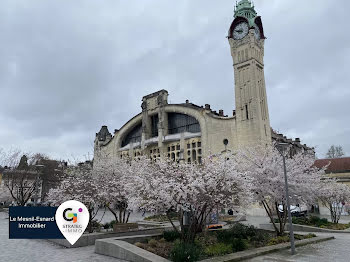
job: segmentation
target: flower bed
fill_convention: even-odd
[[[322,228],[326,229],[337,230],[344,230],[348,228],[350,228],[350,223],[348,224],[343,224],[339,223],[337,224],[330,222],[325,218],[320,218],[315,216],[311,216],[309,217],[293,217],[292,220],[293,224],[297,224],[310,226]]]
[[[159,239],[151,239],[144,243],[138,242],[135,245],[158,255],[176,262],[181,261],[197,261],[208,258],[227,254],[245,250],[287,242],[289,242],[289,236],[287,235],[279,237],[275,237],[275,234],[271,232],[257,229],[252,226],[249,227],[241,224],[235,224],[230,229],[205,232],[199,234],[193,244],[183,243],[180,240],[180,234],[174,231],[170,231],[164,232],[163,236]],[[299,235],[295,235],[296,240],[315,237],[314,233],[305,236]]]

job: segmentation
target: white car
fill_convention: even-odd
[[[306,215],[308,211],[308,209],[306,205],[299,205],[299,204],[295,206],[291,205],[290,208],[292,216],[306,216]],[[281,213],[285,212],[283,210],[283,206],[281,205],[279,205],[279,212]]]

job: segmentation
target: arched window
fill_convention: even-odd
[[[183,114],[179,113],[168,113],[168,128],[169,134],[175,134],[185,132],[196,133],[201,132],[199,123],[195,118],[188,115]]]
[[[123,147],[127,145],[132,142],[132,143],[141,142],[142,128],[141,122],[131,130],[125,137],[122,141],[122,147]]]

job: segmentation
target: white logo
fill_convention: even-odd
[[[84,232],[89,222],[89,214],[88,210],[85,205],[78,201],[72,200],[63,203],[59,206],[57,210],[55,215],[56,223],[58,227],[63,235],[69,242],[72,245],[79,239]]]

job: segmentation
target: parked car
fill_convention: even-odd
[[[301,205],[297,204],[296,206],[291,205],[290,207],[291,213],[292,216],[299,217],[303,217],[307,215],[308,211],[308,209],[306,205]],[[279,211],[282,215],[284,213],[283,210],[283,206],[281,205],[279,205]]]

